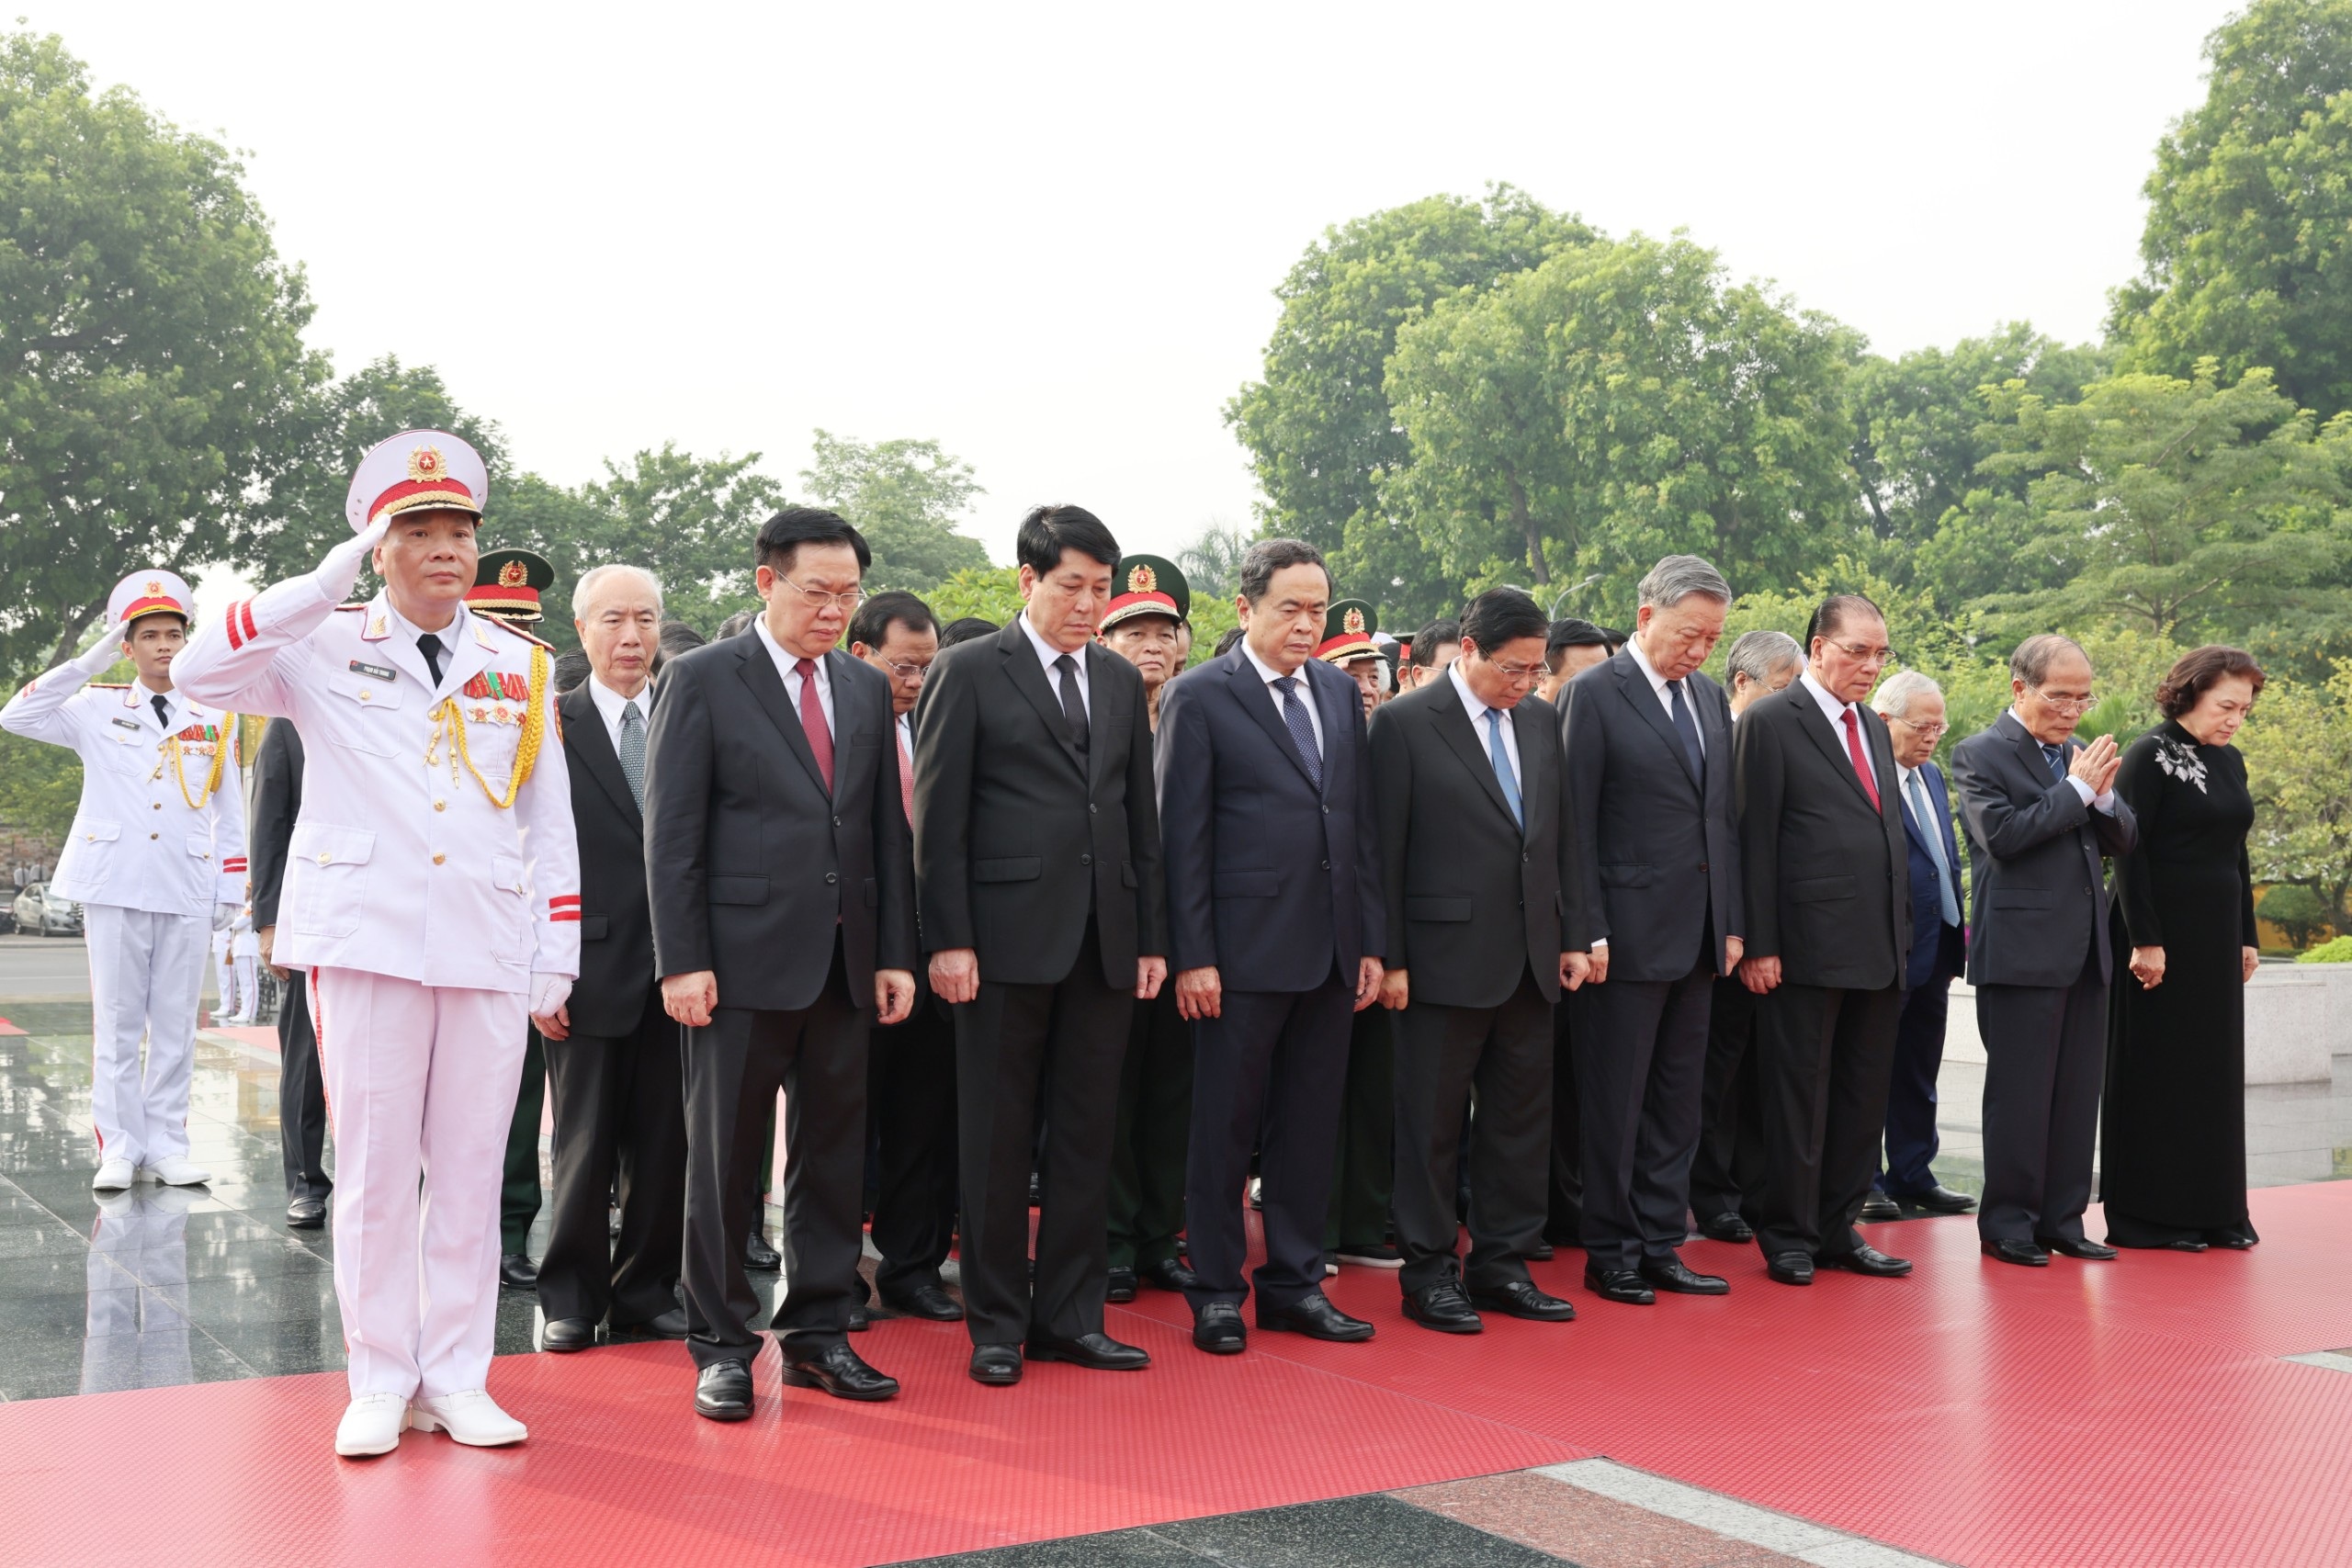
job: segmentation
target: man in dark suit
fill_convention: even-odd
[[[749,1417],[757,1305],[742,1261],[756,1157],[779,1087],[786,1092],[785,1295],[776,1312],[786,1382],[862,1401],[891,1398],[899,1385],[850,1350],[844,1335],[858,1297],[868,1027],[903,1020],[912,1001],[916,942],[910,862],[888,680],[837,648],[872,558],[863,536],[832,512],[792,506],[769,518],[757,536],[755,586],[765,605],[751,632],[666,660],[649,742],[645,850],[656,960],[666,1012],[687,1028],[684,1051],[688,1153],[684,1276],[697,1413],[720,1421]]]
[[[2024,640],[2011,658],[2013,705],[1990,728],[1958,744],[1952,761],[1973,872],[1973,915],[1967,963],[1987,1056],[1983,1120],[1986,1181],[1977,1224],[1984,1252],[2006,1263],[2046,1267],[2050,1250],[2083,1259],[2112,1259],[2114,1249],[2086,1238],[2081,1219],[2090,1197],[2111,962],[2100,857],[2127,854],[2137,841],[2136,819],[2112,790],[2120,758],[2111,736],[2083,746],[2072,739],[2081,716],[2096,702],[2089,660],[2071,639],[2045,633]]]
[[[323,1227],[333,1184],[322,1163],[327,1122],[316,1039],[305,985],[296,982],[283,986],[277,1026],[281,1050],[279,1104],[288,1224],[296,1229]],[[303,753],[301,739],[289,719],[269,719],[253,769],[252,826],[249,834],[252,919],[257,931],[261,960],[281,982],[290,976],[273,964],[278,907],[291,835],[300,809]]]
[[[1463,615],[1461,652],[1442,679],[1385,705],[1371,723],[1388,950],[1381,1001],[1397,1013],[1395,1079],[1396,1208],[1405,1316],[1440,1332],[1478,1333],[1481,1309],[1546,1323],[1573,1319],[1574,1306],[1536,1288],[1526,1268],[1544,1229],[1552,1068],[1552,1015],[1565,966],[1559,907],[1568,852],[1561,824],[1565,796],[1555,710],[1530,694],[1544,673],[1547,619],[1524,592],[1502,587],[1475,598]],[[1477,1108],[1469,1151],[1471,1247],[1465,1270],[1458,1257],[1455,1192],[1462,1121],[1476,1085]]]
[[[953,1245],[957,1190],[956,1046],[952,1016],[917,971],[917,998],[904,1021],[874,1029],[869,1037],[867,1143],[876,1167],[870,1234],[879,1258],[875,1280],[885,1303],[899,1312],[933,1321],[961,1321],[965,1309],[944,1289],[940,1269]],[[890,683],[903,811],[912,832],[914,765],[911,715],[939,652],[939,625],[924,602],[909,592],[879,592],[861,604],[849,627],[850,652],[883,674]]]
[[[1035,507],[1015,537],[1024,611],[1003,631],[956,647],[936,663],[915,712],[919,891],[932,989],[956,1008],[963,1218],[961,1271],[976,1382],[1017,1383],[1026,1356],[1119,1371],[1148,1366],[1148,1353],[1104,1334],[1109,1162],[1121,1071],[1134,1001],[1156,997],[1166,976],[1165,911],[1146,694],[1135,666],[1095,641],[1113,592],[1119,547],[1103,523],[1081,507]],[[1028,1195],[1042,1081],[1045,1122],[1034,1284],[1031,1280]]]
[[[1914,927],[1885,1118],[1885,1170],[1875,1184],[1879,1195],[1895,1207],[1895,1214],[1959,1214],[1974,1209],[1976,1200],[1942,1187],[1931,1169],[1939,1147],[1937,1084],[1947,1030],[1950,984],[1965,967],[1965,933],[1961,916],[1961,863],[1945,781],[1931,754],[1948,728],[1943,694],[1930,677],[1907,670],[1883,681],[1871,702],[1889,728],[1904,809]]]
[[[546,1324],[541,1343],[549,1351],[575,1351],[594,1345],[598,1322],[671,1338],[685,1337],[687,1316],[676,1301],[684,1238],[686,1148],[678,1025],[664,1011],[656,977],[642,813],[653,692],[647,677],[662,609],[660,583],[640,567],[604,564],[583,574],[573,592],[574,626],[591,664],[590,678],[560,699],[581,864],[582,975],[545,1036],[554,1122],[549,1235],[536,1282]],[[609,1235],[608,1201],[616,1181],[622,1219],[616,1245]]]
[[[1881,1278],[1908,1274],[1911,1264],[1870,1247],[1851,1225],[1874,1173],[1912,927],[1907,861],[1892,749],[1883,719],[1860,705],[1892,655],[1883,614],[1863,595],[1841,594],[1825,600],[1807,630],[1807,667],[1795,684],[1751,707],[1736,727],[1736,788],[1747,911],[1741,980],[1759,998],[1757,1066],[1767,1163],[1754,1228],[1773,1280],[1809,1286],[1817,1265]]]
[[[1170,682],[1162,696],[1157,766],[1163,832],[1179,850],[1168,865],[1170,949],[1182,1013],[1195,1023],[1195,1076],[1186,1188],[1196,1347],[1216,1354],[1239,1352],[1247,1341],[1239,1307],[1248,1295],[1243,1191],[1252,1145],[1260,1147],[1266,1262],[1255,1272],[1257,1325],[1332,1340],[1369,1339],[1374,1325],[1341,1314],[1322,1292],[1322,1252],[1352,1014],[1376,1000],[1387,937],[1362,692],[1347,676],[1314,656],[1333,593],[1320,554],[1303,541],[1275,538],[1253,545],[1238,571],[1239,646]]]
[[[1729,973],[1741,955],[1741,872],[1732,808],[1731,717],[1721,688],[1699,671],[1719,638],[1732,593],[1722,575],[1698,557],[1667,556],[1640,581],[1637,628],[1625,649],[1563,687],[1569,864],[1563,942],[1576,989],[1573,1025],[1582,1121],[1585,1285],[1607,1300],[1649,1305],[1658,1289],[1682,1293],[1724,1294],[1727,1282],[1690,1271],[1681,1261],[1713,976]]]

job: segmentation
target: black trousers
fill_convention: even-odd
[[[616,1328],[640,1325],[674,1305],[684,1237],[686,1140],[679,1025],[666,1016],[658,987],[649,990],[635,1031],[623,1036],[575,1035],[547,1044],[548,1077],[553,1102],[553,1176],[548,1241],[538,1269],[538,1297],[546,1318],[610,1319]],[[621,1217],[617,1243],[609,1235],[608,1200],[617,1182]]]
[[[867,1086],[867,1137],[877,1156],[870,1235],[882,1257],[876,1281],[886,1298],[941,1281],[939,1269],[953,1246],[957,1188],[956,1062],[955,1026],[946,1006],[924,990],[906,1021],[870,1032]]]
[[[1240,1302],[1248,1297],[1245,1187],[1253,1145],[1259,1150],[1266,1261],[1253,1276],[1261,1306],[1283,1307],[1322,1289],[1321,1256],[1354,1003],[1353,978],[1342,979],[1335,968],[1322,985],[1305,992],[1224,992],[1220,1017],[1194,1021],[1195,1075],[1186,1190],[1187,1233],[1192,1265],[1202,1284],[1188,1295],[1195,1309],[1211,1301]]]
[[[718,1009],[708,1027],[683,1030],[687,1152],[684,1280],[691,1355],[698,1367],[755,1356],[760,1341],[749,1324],[759,1309],[744,1269],[744,1241],[753,1227],[753,1171],[779,1088],[785,1095],[786,1167],[783,1237],[786,1291],[772,1321],[786,1356],[810,1356],[842,1340],[854,1292],[861,1291],[863,1153],[867,1037],[873,1015],[849,994],[838,938],[825,989],[808,1008],[793,1011]]]
[[[1514,993],[1498,1008],[1464,1008],[1413,1001],[1396,1016],[1395,1201],[1403,1290],[1410,1294],[1459,1272],[1471,1289],[1485,1289],[1528,1279],[1527,1258],[1541,1240],[1546,1216],[1545,1158],[1551,1119],[1553,1008],[1524,971]],[[1455,1198],[1462,1119],[1475,1089],[1476,1109],[1469,1149],[1471,1248],[1465,1269],[1459,1262]]]
[[[1979,986],[1976,992],[1979,1027],[1987,1055],[1984,1105],[1984,1186],[1978,1220],[1979,1235],[1987,1240],[2082,1239],[2084,1212],[2090,1198],[2099,1098],[2103,1081],[2107,994],[2094,951],[2072,987]]]
[[[1844,1256],[1863,1243],[1851,1224],[1875,1174],[1902,995],[1899,984],[1874,989],[1825,987],[1784,983],[1758,999],[1757,1055],[1767,1168],[1755,1219],[1758,1248],[1768,1259],[1792,1251],[1812,1256]]]
[[[1035,1334],[1068,1339],[1102,1331],[1107,1265],[1107,1190],[1114,1110],[1133,1008],[1133,987],[1105,984],[1096,923],[1090,918],[1070,973],[1057,985],[1017,985],[988,981],[984,965],[978,998],[955,1007],[963,1214],[960,1268],[969,1335],[974,1344],[1014,1344]],[[1046,1086],[1046,1108],[1034,1283],[1029,1277],[1028,1194],[1041,1074]]]
[[[1884,1129],[1885,1170],[1876,1186],[1898,1198],[1923,1194],[1938,1185],[1931,1165],[1939,1148],[1937,1087],[1948,1026],[1951,977],[1962,958],[1963,945],[1959,928],[1940,927],[1943,948],[1936,976],[1928,984],[1906,992],[1898,1021]]]
[[[281,1051],[279,1105],[284,1170],[288,1201],[305,1197],[326,1201],[334,1185],[322,1162],[327,1126],[322,1074],[304,976],[298,974],[282,987],[277,1027]]]
[[[1179,1012],[1171,982],[1154,1001],[1135,1003],[1120,1077],[1109,1170],[1106,1258],[1109,1268],[1147,1268],[1175,1258],[1177,1235],[1184,1224],[1183,1198],[1193,1075],[1192,1029]]]
[[[1551,1126],[1544,1239],[1560,1245],[1581,1246],[1582,1234],[1581,1107],[1574,1054],[1574,1007],[1571,994],[1565,993],[1553,1009],[1553,1056]]]
[[[1725,1213],[1749,1216],[1762,1188],[1766,1159],[1755,1047],[1757,998],[1735,976],[1717,976],[1713,981],[1705,1065],[1702,1073],[1700,1137],[1690,1171],[1690,1210],[1703,1221]]]
[[[1699,1108],[1713,978],[1711,954],[1702,953],[1687,975],[1670,982],[1635,982],[1614,977],[1573,992],[1583,1161],[1583,1239],[1589,1267],[1603,1269],[1634,1269],[1641,1259],[1669,1258],[1687,1236],[1688,1183],[1699,1128]]]
[[[1388,1239],[1396,1169],[1396,1013],[1376,1005],[1355,1013],[1351,1021],[1329,1214],[1322,1239],[1325,1251],[1384,1246]]]

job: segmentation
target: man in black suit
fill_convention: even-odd
[[[1884,1126],[1886,1168],[1874,1185],[1879,1195],[1894,1206],[1894,1214],[1957,1214],[1973,1210],[1976,1200],[1941,1186],[1931,1168],[1939,1145],[1937,1082],[1945,1043],[1951,984],[1964,969],[1966,942],[1961,910],[1961,863],[1946,783],[1931,756],[1947,728],[1945,697],[1934,681],[1916,671],[1904,671],[1883,681],[1871,700],[1892,739],[1908,850],[1914,925]]]
[[[876,1167],[869,1231],[879,1258],[875,1282],[885,1303],[896,1311],[933,1321],[961,1321],[965,1309],[944,1289],[940,1269],[953,1245],[957,1190],[956,1046],[952,1016],[917,971],[917,998],[904,1021],[874,1029],[869,1037],[867,1143]],[[940,650],[939,625],[927,605],[913,593],[892,590],[865,600],[849,624],[850,651],[889,680],[899,766],[901,806],[911,833],[914,767],[911,715]]]
[[[1585,1285],[1608,1301],[1649,1305],[1657,1291],[1721,1295],[1728,1283],[1688,1269],[1676,1252],[1686,1235],[1689,1172],[1696,1141],[1713,976],[1730,973],[1741,955],[1741,872],[1732,805],[1731,716],[1721,688],[1699,671],[1720,637],[1732,590],[1712,565],[1693,556],[1662,558],[1638,585],[1637,629],[1624,649],[1566,685],[1563,726],[1571,874],[1566,891],[1564,943],[1576,989],[1574,1034],[1582,1121]]]
[[[1255,1272],[1257,1325],[1332,1340],[1369,1339],[1374,1325],[1341,1314],[1322,1292],[1322,1252],[1352,1014],[1376,1001],[1387,938],[1363,694],[1349,677],[1315,657],[1333,593],[1321,555],[1303,541],[1275,538],[1253,545],[1238,571],[1239,646],[1169,683],[1162,697],[1157,768],[1163,832],[1177,851],[1168,866],[1170,946],[1181,1012],[1195,1025],[1195,1075],[1186,1187],[1196,1347],[1220,1355],[1244,1349],[1244,1183],[1253,1145],[1260,1147],[1266,1263]]]
[[[859,1284],[867,1030],[903,1020],[912,1001],[916,942],[910,862],[888,680],[838,648],[871,557],[865,539],[835,513],[792,506],[769,518],[758,533],[754,582],[765,607],[750,634],[700,647],[665,661],[648,747],[645,849],[656,962],[667,1014],[684,1026],[687,1174],[684,1279],[698,1414],[732,1421],[751,1415],[757,1302],[744,1271],[743,1238],[752,1229],[752,1169],[780,1085],[786,1095],[785,1295],[776,1312],[786,1382],[862,1401],[891,1398],[899,1385],[859,1359],[844,1338]]]
[[[1767,1165],[1754,1224],[1771,1280],[1809,1286],[1817,1266],[1883,1278],[1908,1274],[1912,1264],[1871,1247],[1851,1224],[1874,1174],[1912,928],[1908,865],[1892,747],[1883,720],[1861,704],[1892,655],[1883,613],[1861,594],[1826,598],[1807,627],[1807,669],[1793,685],[1754,705],[1736,729],[1736,792],[1746,898],[1746,952],[1738,977],[1759,1000],[1757,1064]]]
[[[1405,1316],[1442,1333],[1480,1332],[1479,1308],[1541,1322],[1569,1321],[1575,1307],[1536,1288],[1526,1268],[1544,1229],[1552,1070],[1552,1014],[1566,966],[1559,909],[1568,855],[1561,821],[1565,796],[1555,710],[1530,694],[1544,675],[1547,620],[1532,597],[1505,587],[1475,598],[1463,615],[1461,652],[1442,679],[1384,705],[1371,724],[1388,946],[1381,1001],[1398,1011],[1395,1074],[1396,1213]],[[1462,1120],[1476,1085],[1477,1110],[1469,1150],[1471,1247],[1465,1271],[1458,1257],[1455,1192]]]
[[[277,1024],[281,1051],[279,1104],[288,1224],[296,1229],[323,1227],[333,1184],[322,1163],[327,1122],[316,1039],[304,983],[284,985]],[[269,719],[253,769],[252,826],[249,834],[252,919],[257,931],[261,960],[281,982],[289,975],[273,964],[276,928],[290,838],[300,809],[303,753],[301,739],[288,719]]]
[[[2050,1250],[2083,1259],[2112,1259],[2114,1249],[2085,1237],[2082,1217],[2090,1197],[2111,960],[2100,857],[2128,854],[2137,841],[2136,820],[2112,789],[2120,757],[2109,735],[2084,746],[2072,739],[2081,716],[2096,703],[2091,665],[2077,644],[2045,633],[2024,640],[2011,658],[2013,705],[1991,728],[1958,744],[1952,761],[1973,871],[1973,914],[1967,963],[1987,1056],[1983,1120],[1986,1182],[1977,1224],[1984,1252],[2006,1263],[2046,1267]]]
[[[1017,1383],[1026,1356],[1103,1370],[1140,1370],[1148,1354],[1104,1334],[1109,1164],[1121,1070],[1134,1001],[1156,997],[1166,976],[1165,910],[1146,694],[1135,666],[1095,640],[1113,592],[1119,547],[1102,522],[1081,507],[1036,506],[1015,538],[1024,609],[1010,627],[953,649],[935,664],[915,713],[917,874],[931,987],[956,1009],[963,1217],[961,1270],[976,1382]],[[1042,1080],[1045,1124],[1034,1284],[1029,1277],[1028,1196]]]
[[[549,1351],[575,1351],[594,1345],[598,1322],[672,1338],[685,1337],[687,1316],[675,1300],[684,1239],[686,1149],[678,1025],[664,1011],[656,977],[642,813],[653,691],[647,678],[662,608],[660,583],[640,567],[607,564],[583,573],[573,591],[574,627],[592,667],[588,679],[560,699],[581,868],[582,975],[545,1035],[554,1123],[550,1227],[536,1283],[546,1324],[541,1342]],[[616,1245],[609,1235],[608,1201],[616,1180],[622,1218]]]

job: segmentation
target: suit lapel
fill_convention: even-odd
[[[1703,781],[1692,773],[1682,736],[1677,731],[1657,694],[1651,690],[1645,675],[1630,652],[1621,652],[1615,659],[1621,695],[1630,704],[1639,717],[1654,730],[1694,787],[1703,789]],[[1698,722],[1693,711],[1694,724]]]
[[[1839,726],[1833,725],[1810,691],[1792,686],[1791,701],[1800,708],[1799,723],[1866,807],[1871,800],[1847,748]],[[1875,775],[1878,764],[1868,740],[1869,726],[1860,725],[1865,738],[1864,750]]]
[[[1324,791],[1328,793],[1333,772],[1333,760],[1342,744],[1342,737],[1351,733],[1362,714],[1362,689],[1335,667],[1319,660],[1311,660],[1299,671],[1315,700],[1321,723],[1321,769]],[[1314,672],[1318,667],[1329,678],[1320,682]]]
[[[1923,763],[1919,771],[1923,783],[1923,788],[1936,815],[1935,829],[1943,848],[1947,865],[1955,868],[1959,865],[1959,852],[1954,834],[1947,790],[1939,769],[1931,761]]]
[[[1237,663],[1227,681],[1228,690],[1244,711],[1266,733],[1280,753],[1286,757],[1310,784],[1314,782],[1285,722],[1275,708],[1276,697],[1260,678],[1257,669],[1245,653],[1238,651],[1231,656]],[[1314,696],[1310,681],[1309,699]]]
[[[1112,766],[1111,753],[1120,752],[1119,761],[1124,764],[1125,748],[1114,740],[1109,726],[1107,682],[1102,676],[1108,660],[1121,657],[1097,645],[1090,645],[1080,656],[1086,662],[1090,697],[1088,705],[1089,747],[1085,757],[1091,789],[1101,784],[1106,770]]]
[[[998,648],[1009,678],[1039,715],[1061,751],[1083,774],[1087,772],[1085,761],[1069,732],[1069,723],[1057,693],[1048,682],[1027,633],[1017,618],[999,634]]]
[[[2049,761],[2037,740],[2011,714],[2005,713],[2002,719],[2011,726],[2020,758],[2045,786],[2060,782],[2051,774]],[[2061,761],[2070,765],[2075,743],[2071,741],[2061,744]]]
[[[749,687],[758,704],[820,795],[831,795],[773,657],[754,628],[737,640],[744,645],[736,650],[739,676]]]
[[[423,656],[411,636],[391,631],[388,595],[380,592],[364,614],[362,640],[371,647],[370,658],[382,660],[419,684],[430,704],[436,690]]]
[[[1478,727],[1472,722],[1450,678],[1442,678],[1432,689],[1437,711],[1434,717],[1438,731],[1477,783],[1489,800],[1509,818],[1510,807]],[[1523,736],[1519,736],[1522,761],[1531,754]],[[1523,802],[1530,793],[1523,784],[1521,795]],[[1517,714],[1512,714],[1515,736]]]
[[[578,757],[590,774],[625,817],[641,829],[641,814],[628,785],[604,722],[585,682],[560,700],[559,707],[564,723],[568,750]]]

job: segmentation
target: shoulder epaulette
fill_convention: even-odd
[[[368,602],[363,601],[343,603],[334,607],[337,612],[355,612],[363,611],[368,608]]]
[[[500,628],[527,642],[548,649],[551,652],[555,650],[555,645],[522,627],[502,623]]]

